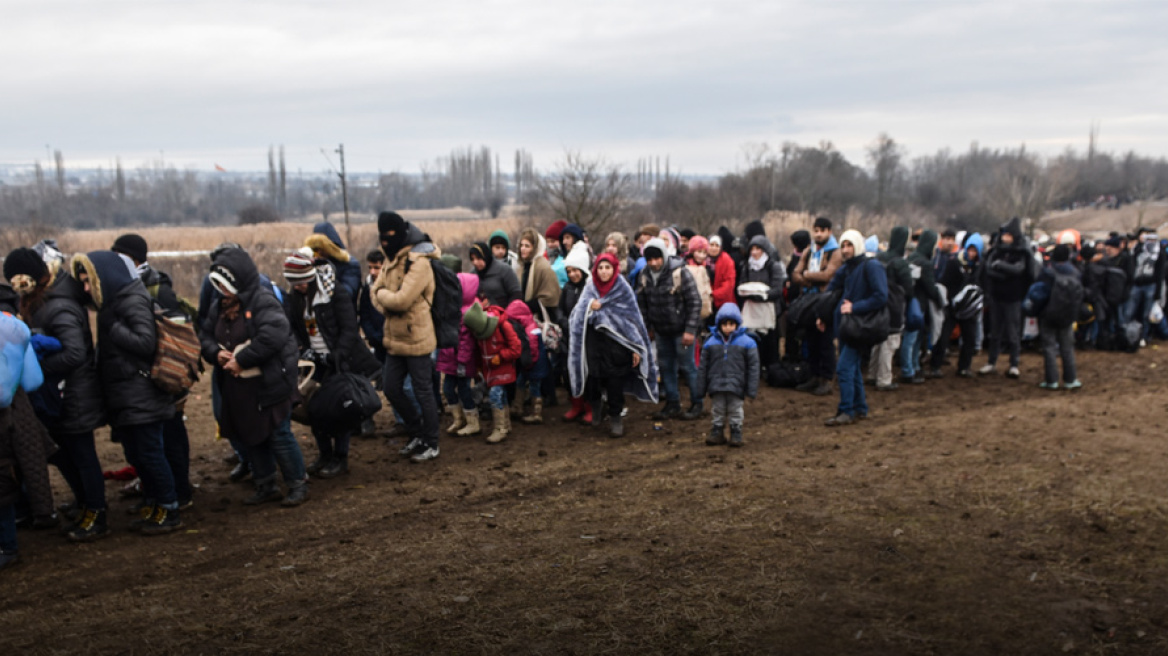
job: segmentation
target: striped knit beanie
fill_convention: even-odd
[[[288,255],[285,260],[283,265],[285,279],[292,285],[312,281],[316,275],[316,270],[314,261],[311,257],[299,252],[293,252]]]

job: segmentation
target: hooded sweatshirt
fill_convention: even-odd
[[[903,226],[897,226],[892,229],[888,249],[877,256],[878,261],[885,265],[888,276],[888,282],[898,284],[903,292],[906,300],[914,293],[914,283],[911,268],[904,255],[910,233],[909,227]]]

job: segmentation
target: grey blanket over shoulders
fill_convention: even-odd
[[[653,403],[658,402],[658,369],[653,348],[632,288],[623,277],[619,276],[617,281],[609,292],[601,299],[591,279],[585,286],[570,316],[569,368],[572,396],[583,397],[588,374],[588,367],[584,332],[586,328],[605,331],[608,336],[640,356],[641,360],[635,376],[630,376],[625,385],[625,394],[632,394],[641,401]],[[599,298],[601,305],[599,310],[590,310],[591,301]]]

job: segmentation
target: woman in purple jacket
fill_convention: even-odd
[[[443,389],[448,408],[454,418],[454,422],[447,428],[447,432],[463,436],[476,435],[481,431],[478,412],[475,406],[471,388],[471,382],[477,374],[476,361],[477,340],[464,323],[460,327],[458,347],[439,350],[437,369],[444,377]],[[463,315],[475,302],[479,287],[479,276],[467,273],[458,273],[462,289],[462,311]]]

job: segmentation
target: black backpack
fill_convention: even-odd
[[[1112,308],[1117,308],[1125,302],[1128,279],[1127,273],[1122,268],[1110,266],[1102,267],[1103,272],[1102,281],[1100,287],[1104,301]]]
[[[889,326],[892,333],[900,332],[904,326],[904,322],[906,303],[906,292],[895,279],[890,270],[890,262],[881,262],[886,274],[888,291],[887,304],[890,320]]]
[[[532,352],[529,338],[521,322],[516,319],[507,319],[513,329],[521,342],[521,354],[519,359],[516,363],[517,371],[525,371],[530,370],[535,363],[535,359]]]
[[[382,407],[380,397],[368,379],[347,371],[338,371],[327,377],[307,402],[306,410],[313,424],[327,426],[331,429],[357,430],[363,422],[378,412]]]
[[[461,284],[456,273],[436,259],[428,258],[432,269],[435,284],[433,300],[430,304],[431,316],[438,349],[454,348],[458,346],[459,334],[462,318],[461,310],[462,292]],[[413,260],[407,260],[405,270],[407,276]]]
[[[1056,327],[1066,327],[1074,323],[1078,318],[1080,309],[1084,296],[1084,290],[1081,282],[1078,277],[1068,274],[1061,273],[1052,269],[1054,279],[1050,287],[1050,294],[1049,299],[1041,315],[1044,321]]]
[[[779,388],[793,388],[811,379],[811,370],[806,362],[794,362],[776,361],[767,366],[766,379],[768,386]]]
[[[842,290],[837,290],[833,292],[803,292],[791,305],[787,311],[787,324],[806,329],[815,329],[816,319],[822,320],[828,326],[832,325],[835,309],[842,297]]]

